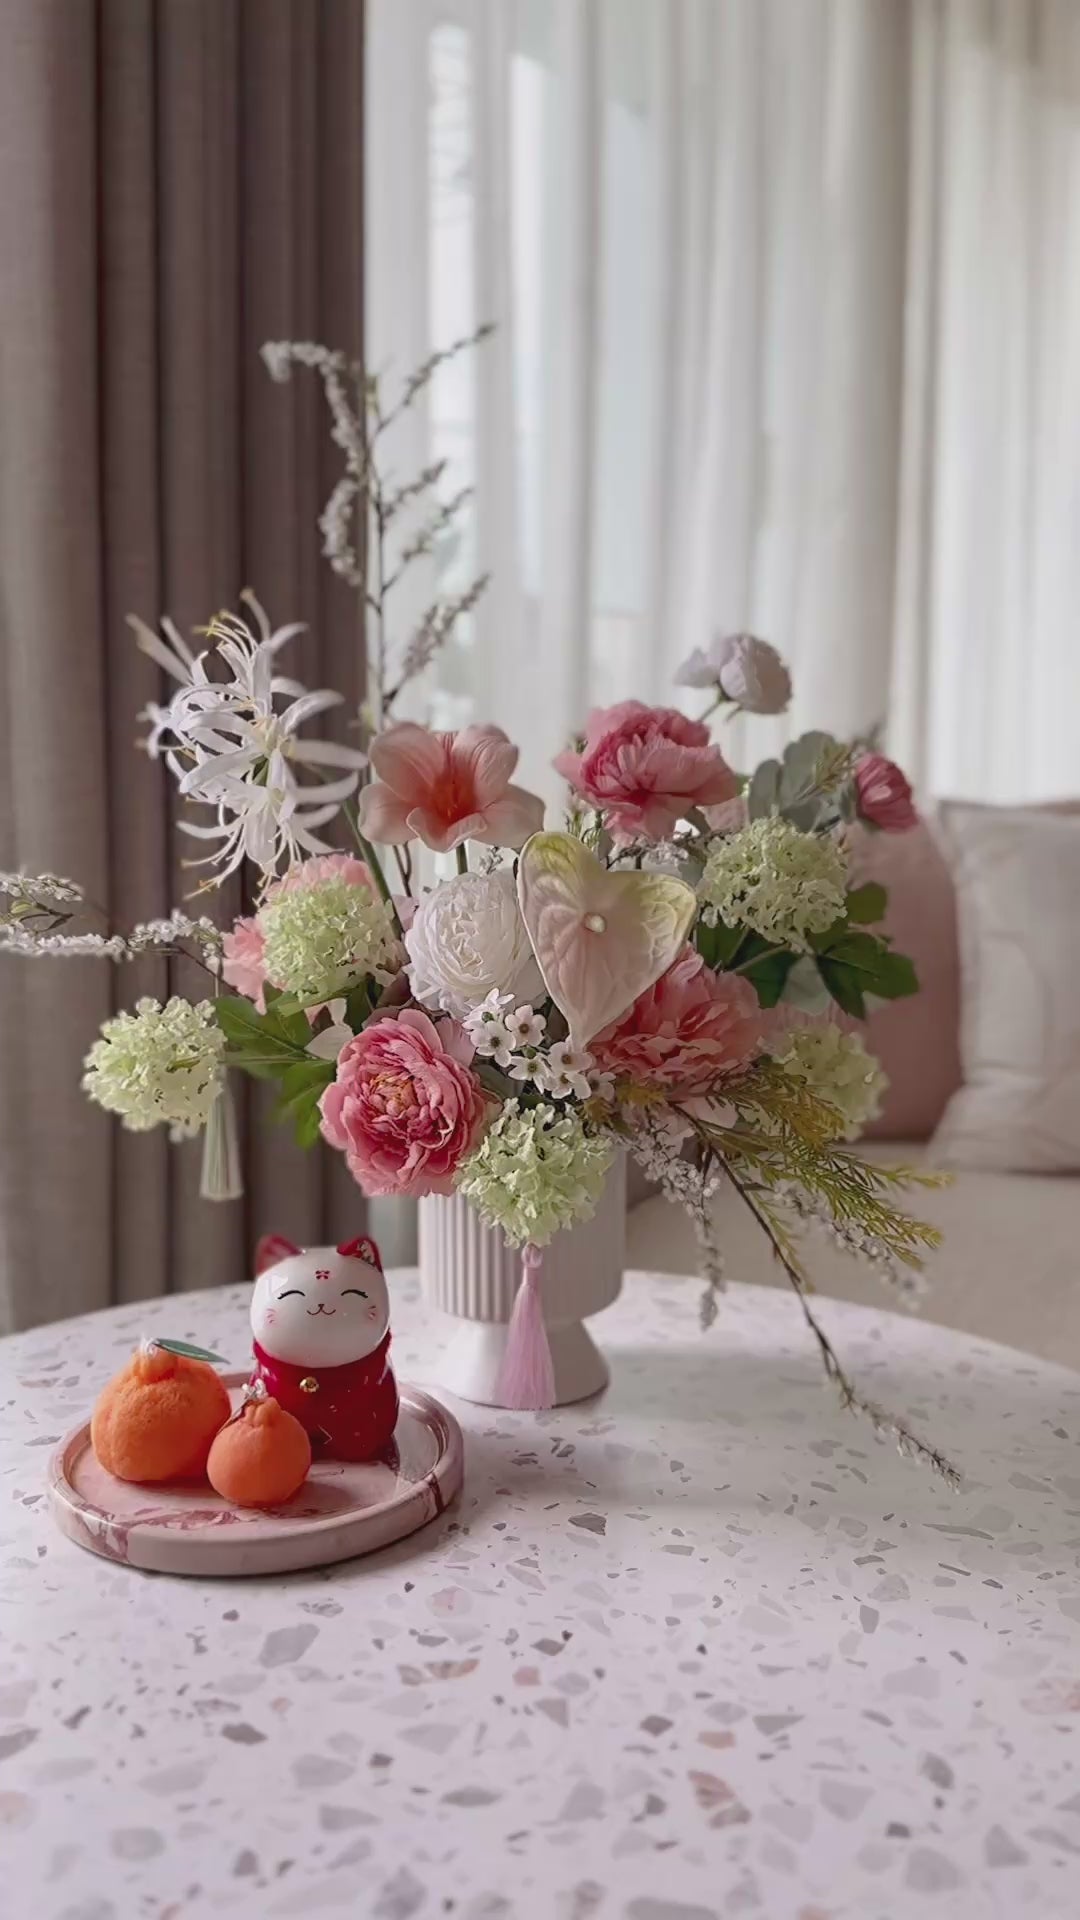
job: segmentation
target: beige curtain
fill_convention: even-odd
[[[320,338],[361,351],[363,0],[6,0],[0,69],[0,741],[0,863],[78,876],[120,923],[164,912],[191,888],[178,866],[171,796],[161,770],[133,751],[136,710],[160,692],[157,671],[135,651],[124,614],[168,612],[186,629],[253,585],[275,621],[306,619],[311,632],[293,648],[292,670],[309,685],[338,685],[355,708],[363,678],[355,602],[319,559],[316,517],[335,470],[315,383],[273,386],[257,355],[266,337]],[[199,1148],[117,1131],[79,1093],[81,1062],[98,1022],[113,1008],[172,984],[161,961],[117,971],[100,962],[5,959],[0,967],[0,1330],[106,1305],[244,1277],[254,1236],[269,1227],[302,1239],[357,1230],[364,1204],[336,1155],[300,1152],[283,1131],[256,1123],[254,1088],[239,1087],[248,1187],[244,1202],[212,1207],[197,1198]],[[240,909],[240,893],[224,891],[211,908],[221,918]]]

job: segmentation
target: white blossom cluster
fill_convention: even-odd
[[[21,924],[0,925],[0,950],[19,953],[31,957],[95,957],[121,961],[131,961],[151,951],[176,951],[184,940],[194,943],[206,964],[213,970],[216,957],[221,951],[221,931],[206,917],[193,918],[177,908],[169,917],[138,923],[127,933],[106,934],[95,932],[39,931]]]
[[[584,1049],[574,1049],[567,1038],[547,1044],[545,1020],[530,1004],[514,1005],[514,995],[493,989],[481,1004],[464,1016],[463,1024],[475,1046],[478,1057],[490,1060],[513,1081],[530,1082],[549,1098],[587,1100],[595,1095],[610,1097],[613,1077],[599,1072],[593,1056]]]
[[[719,1248],[711,1203],[722,1173],[714,1156],[701,1167],[683,1156],[680,1146],[681,1135],[666,1124],[663,1116],[647,1115],[634,1129],[628,1148],[648,1178],[660,1185],[666,1198],[681,1206],[689,1217],[701,1254],[705,1285],[700,1304],[701,1325],[705,1331],[713,1324],[717,1313],[716,1297],[726,1286],[723,1257]]]
[[[928,1293],[929,1283],[923,1269],[907,1266],[885,1242],[858,1223],[834,1218],[824,1197],[815,1195],[789,1181],[778,1188],[778,1193],[800,1221],[813,1226],[823,1233],[845,1252],[868,1265],[875,1271],[880,1282],[897,1296],[901,1304],[910,1310],[917,1311]]]
[[[0,894],[12,896],[18,904],[36,908],[48,908],[80,904],[84,897],[83,890],[78,884],[65,877],[47,871],[36,875],[0,872]]]
[[[364,585],[364,575],[354,538],[356,503],[367,476],[367,458],[362,421],[352,406],[348,385],[353,369],[344,353],[312,342],[275,341],[265,343],[260,353],[272,379],[282,384],[289,379],[293,364],[303,366],[319,373],[331,418],[331,438],[345,455],[345,471],[336,484],[319,518],[323,554],[334,571],[356,589]]]

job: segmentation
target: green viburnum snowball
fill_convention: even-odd
[[[103,1022],[100,1036],[86,1056],[83,1089],[93,1101],[121,1118],[125,1128],[140,1132],[167,1123],[176,1139],[197,1133],[206,1123],[223,1078],[224,1034],[217,1023],[211,1000],[193,1003],[174,996],[163,1006],[151,998],[139,999],[134,1012],[123,1012]]]
[[[257,922],[264,939],[264,962],[267,978],[275,985],[308,1001],[331,998],[351,979],[384,971],[393,964],[395,937],[390,910],[373,889],[342,879],[331,879],[283,892],[260,909]]]
[[[474,1205],[488,1224],[500,1227],[510,1244],[545,1246],[556,1233],[589,1217],[594,1211],[616,1149],[603,1135],[587,1133],[579,1115],[542,1104],[528,1110],[509,1100],[477,1150],[463,1163],[456,1180],[457,1190]]]
[[[844,913],[848,865],[842,846],[831,836],[803,832],[781,817],[772,815],[757,819],[737,833],[712,843],[698,890],[706,923],[748,927],[771,943],[797,951],[809,951],[809,935],[823,932]]]

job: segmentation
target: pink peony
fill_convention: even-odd
[[[361,792],[359,804],[360,831],[378,844],[400,844],[418,838],[431,849],[446,852],[469,840],[517,848],[543,825],[543,800],[509,783],[520,753],[501,730],[493,726],[473,726],[459,732],[435,733],[413,723],[401,723],[373,739],[370,750],[371,765],[379,778]]]
[[[740,784],[701,722],[692,721],[676,710],[649,707],[635,700],[590,714],[582,752],[566,751],[557,757],[553,765],[583,798],[602,811],[609,829],[624,839],[641,834],[653,839],[663,838],[690,809],[715,806],[736,796]]]
[[[911,786],[901,769],[892,761],[877,753],[862,756],[855,768],[856,809],[860,819],[884,831],[903,832],[917,826],[919,816],[914,805]]]
[[[418,1009],[410,1008],[372,1021],[344,1047],[337,1060],[336,1077],[320,1099],[323,1137],[344,1153],[351,1174],[367,1195],[406,1195],[412,1197],[451,1192],[455,1170],[478,1142],[489,1110],[483,1087],[469,1067],[475,1049],[456,1020],[433,1021]]]
[[[237,918],[232,930],[223,936],[223,977],[237,992],[253,1001],[261,1012],[265,1011],[265,985],[264,938],[257,915]],[[364,862],[343,853],[312,857],[296,864],[266,889],[263,904],[269,904],[283,894],[335,879],[369,887],[373,885],[371,873]]]
[[[593,1038],[588,1045],[599,1069],[648,1087],[669,1092],[699,1093],[752,1058],[761,1048],[765,1024],[753,985],[736,974],[715,974],[689,943],[666,973],[636,1000],[628,1012]]]

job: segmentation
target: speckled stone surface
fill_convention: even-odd
[[[276,1580],[199,1583],[146,1575],[84,1555],[51,1527],[43,1490],[48,1456],[143,1330],[187,1336],[243,1360],[246,1288],[94,1316],[0,1344],[0,1851],[3,1911],[15,1920],[165,1920],[342,1913],[368,1920],[664,1920],[905,1920],[911,1916],[1047,1920],[1080,1912],[1080,1376],[931,1326],[827,1301],[821,1311],[859,1382],[945,1444],[967,1476],[957,1495],[884,1447],[826,1397],[793,1301],[771,1290],[733,1289],[711,1335],[697,1333],[694,1283],[632,1274],[620,1302],[595,1324],[615,1374],[603,1399],[538,1417],[458,1407],[468,1444],[464,1498],[425,1533],[366,1561]],[[394,1283],[395,1360],[405,1377],[437,1384],[441,1330],[424,1321],[413,1277]]]

